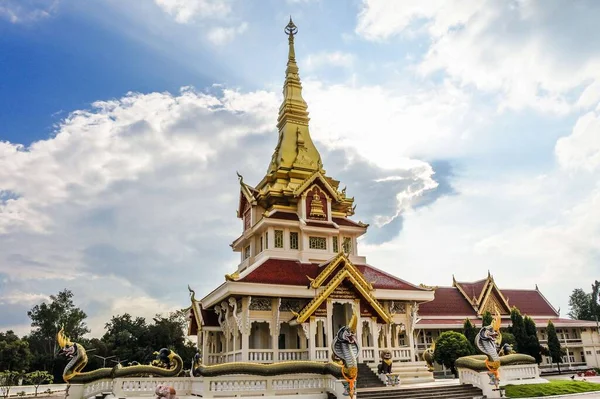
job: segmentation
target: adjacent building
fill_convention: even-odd
[[[415,330],[415,340],[420,354],[443,332],[448,330],[461,331],[466,318],[480,328],[482,315],[487,311],[493,314],[497,311],[502,315],[502,327],[511,326],[510,309],[515,306],[523,315],[527,315],[535,321],[537,327],[539,340],[542,345],[547,345],[546,328],[549,320],[553,322],[562,346],[567,349],[560,369],[575,369],[594,367],[600,367],[600,337],[597,322],[574,320],[560,317],[560,313],[552,306],[540,291],[536,285],[535,289],[500,289],[494,281],[493,276],[489,274],[486,278],[472,282],[460,282],[453,279],[451,287],[431,287],[435,293],[434,301],[421,304],[418,309],[418,317]],[[544,356],[540,367],[542,371],[549,371],[555,368],[550,358]]]

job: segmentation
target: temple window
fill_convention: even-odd
[[[344,253],[350,254],[352,250],[352,238],[350,237],[344,237],[343,240],[342,245]]]
[[[398,334],[398,346],[407,346],[406,339],[406,335],[404,331],[399,333]]]
[[[283,248],[283,231],[281,230],[275,230],[274,233],[274,247],[277,248]]]
[[[299,240],[298,233],[296,232],[290,232],[290,249],[299,249],[298,244]]]
[[[249,258],[250,256],[250,245],[249,245],[244,248],[244,260]]]
[[[264,247],[263,246],[263,239],[262,235],[259,239],[260,243],[259,247],[259,251],[257,252],[262,252]]]
[[[327,248],[327,241],[325,237],[309,237],[309,248],[312,249],[326,250]]]
[[[339,247],[338,238],[339,237],[335,236],[333,238],[333,251],[334,253],[338,253],[339,251]]]
[[[265,249],[268,249],[268,232],[266,232],[265,235]]]

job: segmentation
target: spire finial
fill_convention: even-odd
[[[295,64],[294,34],[295,35],[296,35],[298,31],[298,30],[297,26],[293,23],[291,16],[288,25],[284,28],[284,32],[288,35],[289,48],[288,61],[288,66],[291,61]]]

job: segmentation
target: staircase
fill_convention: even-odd
[[[358,369],[357,388],[366,388],[385,387],[385,384],[381,380],[378,375],[374,372],[368,364],[364,363],[358,363]]]
[[[425,383],[434,382],[433,374],[428,369],[425,362],[394,362],[392,366],[392,373],[398,375],[401,385]],[[377,364],[373,363],[366,363],[365,365],[370,369],[371,373],[376,374],[377,370]],[[362,377],[362,370],[359,364],[359,381]],[[366,370],[364,375],[368,375]]]
[[[430,399],[434,398],[453,399],[470,399],[484,397],[481,389],[468,385],[453,385],[451,386],[425,386],[421,388],[403,388],[393,389],[371,390],[357,390],[357,399]]]

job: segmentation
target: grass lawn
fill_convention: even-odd
[[[595,391],[600,391],[600,384],[580,381],[566,381],[558,380],[543,384],[515,385],[506,385],[506,396],[510,398],[537,397],[542,397],[547,396],[579,393]]]

